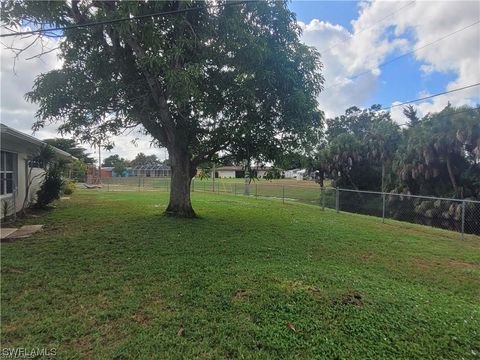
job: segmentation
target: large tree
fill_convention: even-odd
[[[167,15],[64,30],[60,42],[61,68],[39,76],[27,98],[39,104],[35,127],[39,128],[50,122],[60,122],[60,131],[73,134],[80,139],[108,145],[108,136],[121,134],[125,129],[140,126],[160,145],[168,149],[172,167],[172,184],[167,214],[183,217],[195,217],[190,200],[190,184],[198,165],[207,161],[217,154],[224,154],[244,146],[247,134],[254,134],[253,141],[270,141],[281,151],[286,147],[298,147],[304,136],[319,120],[316,98],[323,84],[319,54],[299,41],[300,31],[294,15],[283,1],[234,2],[172,1],[74,1],[68,2],[46,2],[24,1],[2,3],[2,20],[10,26],[26,23],[43,27],[76,25],[161,12],[175,12]],[[177,11],[198,8],[184,13]]]
[[[356,107],[352,107],[346,110],[344,115],[333,118],[327,119],[326,143],[317,154],[317,167],[321,175],[325,174],[335,180],[335,185],[365,190],[386,190],[387,174],[401,137],[399,126],[393,122],[388,112],[381,111],[381,105],[374,105],[367,109],[360,109]]]
[[[406,131],[404,141],[396,156],[395,167],[400,179],[400,185],[402,189],[416,194],[427,194],[453,197],[480,196],[480,112],[479,108],[464,107],[456,108],[448,105],[441,112],[428,114]]]

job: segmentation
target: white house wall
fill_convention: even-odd
[[[234,171],[227,171],[221,170],[223,171],[218,171],[218,177],[221,178],[235,178],[236,172]]]
[[[1,150],[16,154],[17,161],[16,162],[16,170],[14,167],[14,189],[16,186],[16,192],[13,194],[8,194],[0,196],[1,200],[0,213],[0,217],[4,218],[4,203],[7,202],[9,207],[7,216],[13,214],[15,208],[16,212],[20,211],[22,208],[26,193],[28,169],[28,155],[24,152],[18,152],[23,147],[19,144],[6,140],[2,142]],[[31,174],[34,179],[31,186],[29,200],[33,200],[42,183],[44,171],[39,168],[33,168]]]

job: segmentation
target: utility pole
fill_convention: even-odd
[[[101,144],[99,141],[98,148],[98,152],[99,164],[98,169],[99,167],[99,172],[98,183],[100,186],[101,182],[101,178],[102,180],[101,173]]]

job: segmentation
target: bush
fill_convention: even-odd
[[[69,180],[65,182],[63,186],[63,193],[66,195],[71,195],[76,189],[76,184],[74,181],[70,180]]]
[[[64,182],[61,177],[61,171],[57,165],[51,165],[46,171],[44,181],[37,193],[37,197],[36,208],[46,208],[49,204],[55,200],[60,198],[61,190],[63,186]]]

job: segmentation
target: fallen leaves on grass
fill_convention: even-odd
[[[186,336],[185,335],[185,330],[183,326],[181,326],[178,331],[177,334],[177,336],[182,337]]]

